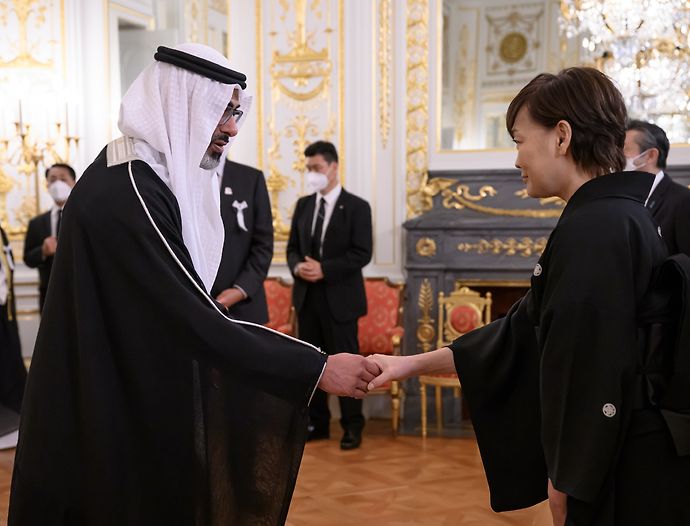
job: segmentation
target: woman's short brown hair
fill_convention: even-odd
[[[507,111],[506,120],[508,132],[511,136],[517,114],[522,107],[526,107],[532,119],[546,128],[554,128],[560,120],[568,121],[572,129],[570,150],[574,160],[581,168],[595,176],[623,170],[625,163],[623,148],[625,140],[627,112],[622,96],[609,77],[594,68],[586,67],[572,67],[561,71],[557,75],[542,73],[529,82],[512,101]]]

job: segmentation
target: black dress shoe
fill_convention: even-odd
[[[351,431],[345,431],[340,443],[341,450],[350,450],[355,449],[360,447],[362,439],[361,433],[355,433]]]
[[[317,440],[329,439],[329,430],[323,430],[315,429],[311,424],[308,428],[307,442]]]

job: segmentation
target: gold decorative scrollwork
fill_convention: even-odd
[[[430,203],[425,196],[424,189],[427,181],[428,159],[428,142],[429,108],[428,97],[429,68],[428,59],[429,25],[429,0],[408,0],[407,5],[406,39],[407,45],[406,85],[407,93],[406,122],[407,133],[406,142],[406,185],[407,217],[413,217],[427,210],[426,205]]]
[[[329,51],[327,47],[317,51],[313,49],[309,43],[311,35],[306,32],[306,0],[295,0],[296,30],[289,36],[293,47],[286,53],[274,52],[270,69],[274,87],[287,96],[295,100],[302,101],[310,100],[328,91],[330,84],[329,80],[332,69],[332,63],[329,57]],[[306,91],[297,90],[284,84],[286,79],[290,79],[297,88],[306,88],[312,79],[318,79],[316,86]]]
[[[542,237],[535,240],[526,237],[519,240],[510,238],[505,241],[494,239],[490,241],[483,239],[476,243],[460,243],[456,248],[462,252],[470,252],[474,251],[480,254],[489,253],[496,255],[516,256],[529,257],[535,254],[541,254],[546,246],[547,238]]]
[[[379,7],[379,47],[378,62],[380,79],[379,80],[379,123],[382,145],[384,149],[386,148],[391,125],[391,49],[392,45],[391,38],[391,27],[392,9],[390,0],[380,0]]]
[[[293,152],[295,159],[291,167],[300,174],[300,194],[304,190],[302,181],[306,168],[306,159],[304,155],[304,150],[309,143],[308,136],[317,137],[319,130],[315,123],[308,117],[304,115],[296,115],[286,129],[285,136],[289,138],[293,138]]]
[[[33,17],[36,24],[35,30],[40,33],[40,28],[46,21],[46,12],[48,8],[45,0],[10,0],[11,7],[8,7],[7,3],[0,3],[0,26],[7,28],[8,24],[9,13],[13,12],[17,19],[18,23],[18,43],[17,41],[18,53],[14,58],[8,61],[0,61],[0,67],[38,68],[51,67],[53,62],[41,62],[32,56],[28,38],[28,26],[29,20]]]
[[[468,185],[460,184],[455,189],[451,188],[458,182],[454,179],[442,178],[434,178],[429,180],[425,178],[419,192],[421,207],[422,211],[430,210],[433,206],[433,197],[440,193],[442,197],[442,203],[445,208],[462,209],[466,208],[478,212],[491,215],[518,217],[547,218],[558,218],[563,211],[559,209],[549,209],[545,210],[533,209],[507,209],[485,206],[477,203],[483,199],[497,195],[497,191],[490,185],[482,186],[477,194],[472,194]]]
[[[226,13],[228,5],[227,4],[227,0],[209,0],[208,5],[209,8],[214,10],[220,13]]]
[[[417,254],[423,257],[435,257],[437,250],[437,246],[435,240],[427,237],[425,237],[418,240],[415,247]]]
[[[267,186],[270,193],[277,254],[283,251],[278,248],[289,236],[290,221],[296,197],[303,195],[305,190],[303,177],[306,171],[304,152],[307,145],[317,139],[332,140],[336,137],[340,142],[339,153],[343,156],[342,106],[343,80],[342,76],[343,58],[343,0],[323,4],[322,0],[257,0],[255,4],[256,24],[257,70],[270,72],[269,90],[262,87],[260,74],[257,80],[258,132],[258,150],[260,158],[266,161]],[[337,33],[332,27],[333,16],[338,24],[339,48],[337,72],[339,114],[331,110],[336,99],[333,92],[335,66],[333,36]],[[271,4],[266,20],[269,27],[264,31],[263,5]],[[339,165],[340,174],[344,175],[343,161]],[[315,98],[322,98],[324,102],[315,102]],[[268,59],[268,68],[263,65]],[[264,148],[264,133],[267,140]]]
[[[281,158],[280,147],[280,133],[277,129],[275,124],[272,120],[268,125],[272,145],[269,149],[268,153],[269,163],[269,174],[266,180],[267,188],[271,198],[272,224],[273,222],[274,236],[276,241],[286,241],[289,236],[290,226],[284,222],[281,216],[279,205],[279,195],[288,187],[291,182],[289,178],[282,174],[278,167],[278,162]]]
[[[417,339],[422,348],[422,352],[428,352],[433,348],[433,344],[435,337],[434,320],[429,316],[433,307],[433,290],[429,280],[426,277],[421,284],[418,299],[418,305],[421,312],[421,317],[418,321],[418,325],[416,333]]]
[[[470,190],[468,185],[458,185],[454,193],[450,188],[447,188],[442,191],[443,205],[446,208],[465,208],[460,202],[451,203],[452,200],[461,197],[465,200],[475,202],[480,201],[487,197],[492,197],[496,195],[497,191],[493,186],[487,185],[480,187],[478,195],[473,195]]]

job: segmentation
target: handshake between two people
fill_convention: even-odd
[[[445,347],[437,350],[416,355],[402,356],[393,356],[376,354],[366,357],[354,354],[342,353],[330,356],[320,381],[318,387],[327,392],[332,394],[362,399],[371,391],[393,380],[400,380],[422,374],[446,374],[455,372],[455,368],[452,351]]]

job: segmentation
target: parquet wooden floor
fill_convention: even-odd
[[[489,507],[487,490],[476,443],[472,438],[428,438],[425,442],[419,437],[404,436],[393,439],[390,435],[389,421],[373,421],[368,424],[361,449],[347,452],[339,450],[339,431],[335,425],[332,430],[332,439],[307,444],[288,520],[288,526],[350,526],[358,524],[383,526],[551,526],[550,515],[545,502],[531,509],[504,514],[494,514]],[[9,489],[14,451],[0,451],[0,524],[6,524]]]

